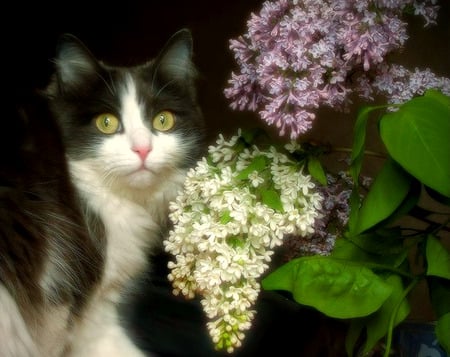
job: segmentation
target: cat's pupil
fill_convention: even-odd
[[[165,121],[165,117],[162,113],[159,118],[161,124],[164,125]]]
[[[104,117],[104,123],[105,127],[109,127],[111,122],[111,121],[109,117]]]

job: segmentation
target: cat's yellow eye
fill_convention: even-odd
[[[104,113],[95,117],[95,123],[98,130],[105,134],[112,134],[116,133],[119,129],[120,124],[119,120],[115,115],[108,113]]]
[[[174,114],[169,111],[162,111],[157,114],[153,119],[152,124],[154,128],[155,129],[159,131],[167,131],[171,129],[175,124],[175,118]]]

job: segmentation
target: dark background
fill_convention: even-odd
[[[51,60],[59,34],[68,32],[78,36],[98,58],[115,65],[130,65],[139,63],[154,56],[174,32],[184,27],[191,29],[194,39],[194,60],[199,70],[199,98],[207,123],[209,141],[219,133],[232,133],[239,127],[264,126],[255,113],[231,111],[223,92],[235,63],[227,41],[246,32],[246,24],[251,12],[258,12],[263,1],[251,0],[206,1],[199,0],[183,1],[82,1],[40,2],[4,2],[0,14],[1,25],[2,72],[3,106],[13,106],[28,91],[45,85],[52,70]],[[263,353],[276,356],[343,356],[343,337],[345,322],[330,320],[312,310],[300,307],[278,293],[263,292],[257,306],[258,313],[254,326],[236,356],[256,356]],[[165,280],[164,261],[158,267],[145,294],[138,297],[133,308],[125,311],[133,318],[129,329],[137,334],[143,347],[159,356],[216,356],[204,328],[204,317],[197,301],[189,302],[173,297]],[[403,51],[393,59],[409,67],[430,67],[437,75],[450,76],[450,8],[448,0],[440,1],[442,7],[438,25],[423,30],[421,18],[410,18],[410,38]],[[318,116],[314,129],[305,138],[321,138],[339,146],[348,146],[351,142],[354,113],[344,115],[324,110]],[[369,136],[368,149],[380,149],[376,136]],[[7,130],[8,118],[1,115],[2,130]],[[420,310],[415,313],[427,317],[427,313]]]
[[[99,1],[58,1],[51,5],[44,1],[31,2],[15,1],[3,6],[0,17],[2,30],[0,43],[3,55],[3,78],[7,78],[8,87],[2,86],[11,93],[20,92],[31,87],[45,85],[52,68],[51,62],[57,38],[61,33],[69,32],[79,37],[97,57],[111,64],[125,65],[138,63],[147,60],[155,55],[173,33],[183,27],[190,28],[194,39],[194,60],[200,72],[199,97],[208,125],[209,138],[213,140],[218,132],[227,133],[234,132],[237,127],[264,126],[255,113],[232,111],[229,107],[229,101],[223,96],[223,90],[236,64],[229,48],[229,40],[245,33],[247,21],[251,12],[259,12],[263,0],[234,0],[222,1],[190,0],[149,0],[113,2]],[[424,29],[422,17],[411,16],[408,31],[410,38],[402,52],[393,56],[393,61],[403,64],[412,69],[430,67],[437,75],[450,76],[450,1],[440,0],[441,9],[437,25]],[[344,115],[324,109],[319,114],[313,129],[306,135],[304,139],[324,137],[337,145],[347,145],[351,141],[353,117],[352,113]],[[380,142],[374,141],[373,145],[378,146]]]
[[[228,40],[241,34],[245,31],[247,19],[251,11],[257,11],[263,2],[254,0],[209,2],[204,0],[176,1],[125,1],[119,2],[83,1],[60,1],[51,6],[45,2],[13,2],[1,11],[2,32],[1,45],[5,65],[3,75],[8,78],[9,90],[16,94],[33,87],[45,85],[52,70],[51,62],[58,36],[65,32],[72,33],[81,39],[99,59],[114,65],[131,65],[145,61],[156,55],[171,35],[185,26],[192,31],[194,42],[194,61],[199,71],[199,99],[210,128],[209,132],[212,139],[217,131],[233,130],[242,122],[253,121],[257,117],[252,113],[231,113],[223,91],[235,62],[228,47]]]

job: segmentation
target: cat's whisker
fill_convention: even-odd
[[[111,80],[111,86],[108,82],[100,73],[96,72],[96,74],[102,81],[108,89],[110,93],[114,96],[115,95],[115,91],[114,82]],[[111,79],[111,74],[109,74],[110,78]]]
[[[159,97],[159,96],[163,91],[165,89],[171,84],[174,82],[175,82],[175,80],[171,80],[161,87],[155,95],[154,97],[155,99]]]
[[[112,94],[114,95],[117,92],[114,81],[112,77],[112,75],[109,71],[108,74],[112,88],[113,88]]]
[[[159,69],[161,65],[162,61],[158,61],[153,71],[152,72],[152,79],[150,89],[151,87],[151,92],[154,92],[156,78],[159,71]]]
[[[100,182],[101,182],[101,184],[106,186],[109,187],[113,186],[113,185],[117,180],[117,176],[114,172],[114,170],[105,170],[102,174]]]

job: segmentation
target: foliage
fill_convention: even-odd
[[[370,351],[381,337],[387,336],[386,357],[390,350],[393,328],[409,315],[408,293],[422,280],[426,280],[437,321],[436,334],[441,345],[449,354],[450,328],[450,254],[440,238],[441,233],[448,231],[449,213],[440,224],[427,218],[432,212],[420,206],[422,195],[427,195],[439,202],[449,204],[450,192],[450,140],[450,98],[435,90],[428,90],[424,95],[410,100],[393,111],[389,111],[379,118],[379,134],[387,150],[387,159],[364,198],[360,199],[358,180],[364,158],[365,127],[371,113],[383,107],[367,107],[361,110],[355,125],[352,159],[349,169],[354,179],[350,218],[345,232],[329,256],[301,257],[290,261],[269,274],[262,282],[263,289],[289,291],[298,303],[311,306],[331,317],[350,320],[350,324],[346,343],[348,356],[352,356],[359,337],[365,332],[366,338],[362,353]],[[404,218],[408,216],[424,220],[425,228],[419,229],[405,224]],[[411,265],[411,255],[423,262],[421,270],[417,272]]]
[[[207,325],[216,347],[231,352],[240,345],[255,313],[251,308],[260,289],[288,291],[299,304],[312,307],[332,318],[349,321],[346,345],[348,355],[368,353],[379,340],[386,338],[386,357],[391,349],[393,329],[410,314],[409,293],[421,282],[426,281],[437,322],[436,334],[442,347],[450,353],[450,254],[443,238],[449,231],[449,213],[431,212],[423,202],[450,205],[450,78],[436,76],[430,69],[410,69],[388,61],[390,54],[402,49],[408,38],[405,14],[422,16],[426,26],[437,23],[439,6],[435,0],[324,0],[266,0],[258,13],[252,13],[247,23],[248,32],[229,41],[238,67],[232,74],[224,93],[233,109],[256,112],[265,124],[273,127],[278,134],[298,141],[282,147],[259,148],[254,133],[243,132],[228,143],[222,137],[188,178],[184,193],[172,207],[171,217],[175,227],[166,243],[166,250],[173,254],[175,261],[169,264],[174,291],[190,297],[197,293],[204,295],[203,306],[210,321]],[[324,166],[326,155],[334,148],[302,141],[301,136],[312,128],[319,108],[326,107],[347,113],[354,98],[370,101],[379,96],[385,98],[384,105],[361,107],[353,127],[354,136],[350,162],[345,172],[333,173]],[[377,114],[378,134],[386,152],[382,167],[372,181],[365,176],[362,168],[369,164],[365,148],[367,122]],[[290,255],[284,257],[286,262],[259,281],[268,267],[274,248],[282,243]],[[308,205],[304,195],[321,194],[321,207],[314,207],[310,214],[299,215],[301,205]],[[292,226],[311,229],[310,234],[298,234]],[[278,163],[287,164],[293,170],[272,166]],[[314,224],[302,222],[312,215],[316,218]],[[268,237],[278,232],[276,244]],[[260,208],[273,214],[259,215]],[[302,182],[308,182],[307,189],[300,188]]]

